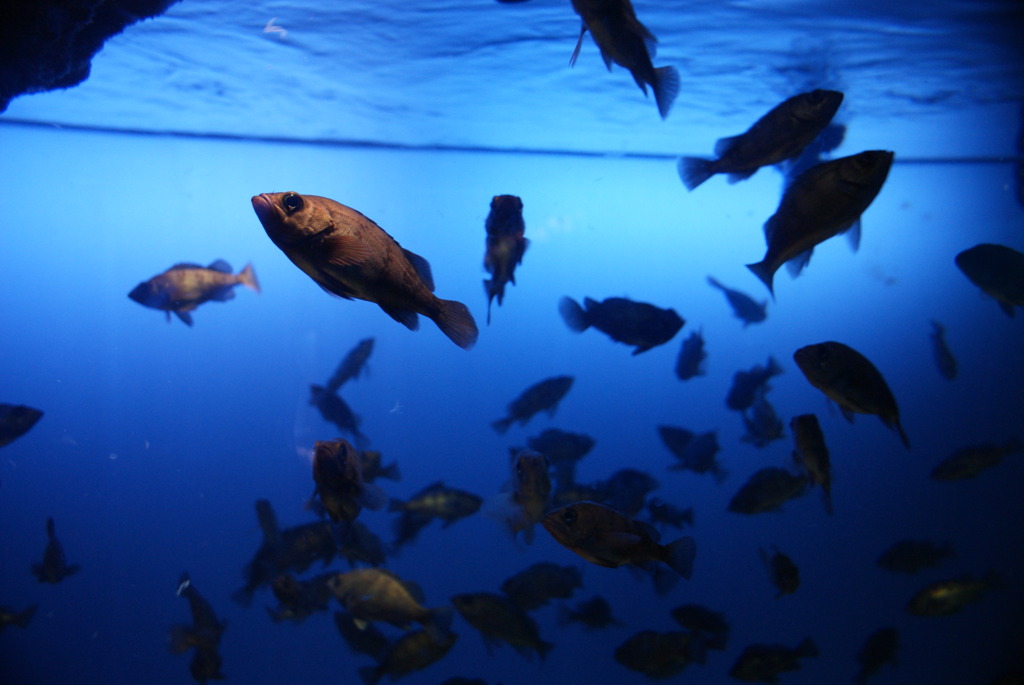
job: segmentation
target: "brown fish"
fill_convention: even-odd
[[[388,500],[382,491],[363,480],[359,454],[351,444],[342,439],[330,441],[319,441],[314,444],[313,477],[316,484],[315,490],[331,519],[336,523],[342,521],[351,522],[356,519],[364,506],[373,510],[382,509]]]
[[[795,446],[793,453],[794,462],[804,470],[808,477],[811,486],[821,486],[827,513],[832,514],[830,457],[819,422],[814,414],[804,414],[793,417],[790,424]]]
[[[484,262],[484,268],[492,275],[492,279],[484,280],[484,286],[488,299],[488,310],[487,321],[489,325],[492,300],[497,297],[499,306],[502,305],[505,287],[507,283],[515,284],[514,270],[521,262],[529,241],[524,237],[525,225],[522,215],[523,204],[520,198],[514,195],[497,195],[492,198],[490,209],[485,225],[487,235]]]
[[[328,198],[286,192],[260,194],[252,198],[252,205],[268,235],[290,260],[326,291],[346,299],[359,299],[376,303],[390,316],[411,330],[418,329],[418,313],[434,321],[445,335],[463,349],[469,349],[475,344],[478,334],[477,326],[466,306],[459,302],[439,299],[433,293],[434,286],[429,264],[425,259],[403,248],[379,226],[359,212]]]
[[[795,361],[810,383],[839,405],[844,417],[852,422],[854,413],[877,415],[888,428],[896,430],[906,448],[910,449],[909,441],[900,424],[897,403],[881,373],[867,358],[847,345],[832,341],[802,347],[793,354]]]
[[[144,306],[165,311],[168,322],[172,311],[190,327],[193,323],[191,312],[207,301],[226,301],[234,298],[234,287],[241,283],[259,294],[260,288],[251,264],[247,264],[243,271],[236,275],[232,274],[232,267],[225,261],[220,259],[205,267],[189,263],[181,263],[154,277],[137,285],[129,294],[129,298]]]

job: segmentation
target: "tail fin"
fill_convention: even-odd
[[[694,157],[683,157],[678,160],[677,169],[680,177],[687,189],[691,191],[706,181],[714,175],[713,166],[713,160]]]
[[[261,293],[261,289],[253,268],[252,264],[248,263],[242,271],[238,275],[239,282],[258,293]]]
[[[677,71],[674,67],[668,66],[655,69],[655,81],[652,86],[660,115],[663,119],[667,117],[674,101],[679,93],[680,85],[680,79]]]
[[[487,324],[490,325],[491,311],[492,300],[497,296],[498,306],[502,306],[504,291],[504,284],[497,281],[497,279],[484,279],[483,283],[484,285],[485,293],[488,297]]]
[[[775,271],[769,265],[765,259],[760,262],[746,265],[748,269],[752,271],[767,287],[774,301],[773,279]]]
[[[568,327],[573,331],[578,333],[586,330],[590,326],[586,319],[586,313],[582,307],[574,300],[568,297],[563,297],[559,302],[559,312]]]
[[[460,302],[449,300],[440,300],[440,313],[433,319],[443,333],[462,349],[469,349],[473,347],[478,337],[478,328],[471,314],[466,306]]]
[[[666,557],[664,561],[681,576],[687,579],[691,579],[696,550],[695,540],[692,537],[686,536],[675,541],[666,546]]]

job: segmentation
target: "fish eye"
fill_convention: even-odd
[[[289,192],[284,195],[282,199],[282,203],[288,215],[290,215],[302,209],[304,205],[302,197],[298,194],[293,192]]]
[[[566,509],[563,513],[561,517],[563,522],[567,525],[572,526],[577,520],[577,515],[574,509],[570,507]]]

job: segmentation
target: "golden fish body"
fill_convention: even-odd
[[[233,274],[230,265],[223,260],[218,260],[207,267],[189,263],[181,263],[154,277],[137,285],[129,294],[129,298],[147,307],[167,312],[168,319],[172,311],[187,325],[192,326],[191,312],[206,301],[227,301],[234,297],[234,287],[241,284],[259,293],[260,287],[250,263],[238,274]]]

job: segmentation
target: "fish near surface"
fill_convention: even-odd
[[[344,521],[350,523],[358,517],[363,507],[373,510],[383,509],[387,502],[387,498],[381,490],[374,485],[364,482],[361,470],[361,461],[358,453],[352,445],[343,439],[329,441],[317,441],[314,448],[313,469],[313,478],[316,484],[316,492],[332,520],[336,523]]]
[[[794,352],[794,360],[809,382],[837,404],[845,417],[852,422],[854,413],[877,415],[885,426],[897,432],[906,448],[910,449],[909,441],[900,424],[898,405],[883,376],[867,358],[852,348],[839,342],[829,341],[806,346]]]
[[[682,157],[678,163],[678,172],[688,190],[692,190],[717,173],[727,173],[730,184],[747,179],[763,166],[775,165],[798,156],[829,124],[842,102],[844,95],[837,91],[817,89],[787,99],[768,112],[742,135],[719,139],[715,147],[716,160],[693,157]]]
[[[507,283],[515,284],[515,269],[521,262],[529,242],[524,236],[525,224],[522,216],[523,204],[519,197],[512,195],[497,195],[492,198],[489,214],[485,222],[486,237],[484,263],[484,268],[493,278],[484,280],[484,286],[488,299],[488,308],[487,321],[489,325],[492,300],[497,296],[498,306],[502,305],[505,287]]]
[[[768,288],[774,298],[773,281],[775,272],[785,263],[789,263],[790,272],[796,276],[809,261],[814,247],[833,236],[850,231],[851,244],[856,248],[859,244],[861,214],[870,206],[884,184],[893,160],[893,153],[886,151],[867,151],[852,156],[840,158],[814,166],[800,175],[787,187],[775,213],[763,226],[768,249],[762,262],[746,265]]]
[[[508,417],[491,422],[492,427],[500,434],[504,434],[514,422],[524,425],[536,414],[544,410],[548,411],[549,415],[554,416],[559,403],[572,386],[575,377],[569,376],[558,376],[545,379],[529,387],[507,406]]]
[[[807,474],[811,486],[821,486],[826,509],[829,514],[833,513],[831,494],[831,480],[830,457],[819,422],[814,414],[795,415],[790,424],[795,446],[793,453],[794,462]]]
[[[29,431],[43,415],[43,411],[23,405],[0,404],[0,447],[9,444]]]
[[[624,298],[608,298],[600,303],[586,296],[582,307],[570,297],[563,297],[559,304],[559,311],[567,326],[573,331],[579,333],[593,327],[609,336],[614,341],[636,346],[633,352],[634,356],[671,340],[686,322],[672,309],[663,309],[647,303],[637,302]]]
[[[660,545],[658,532],[648,524],[630,518],[613,509],[597,503],[584,501],[564,506],[549,513],[542,522],[546,530],[559,543],[591,563],[610,568],[614,568],[629,564],[640,565],[656,561],[665,563],[684,578],[690,578],[696,550],[695,542],[692,537],[683,537],[667,545]]]
[[[189,263],[181,263],[154,277],[139,284],[129,294],[129,298],[144,306],[165,311],[169,322],[172,311],[187,325],[192,326],[191,312],[207,301],[226,301],[234,298],[234,286],[242,284],[258,293],[260,288],[251,264],[247,264],[243,271],[234,276],[230,265],[221,258],[206,267]]]
[[[48,542],[44,552],[43,563],[32,565],[32,572],[40,582],[55,584],[60,582],[65,578],[80,571],[81,566],[77,564],[67,565],[64,550],[55,533],[55,524],[53,518],[47,518],[47,528]]]
[[[763,322],[767,317],[766,312],[767,300],[759,303],[743,292],[726,287],[709,275],[707,279],[710,285],[722,291],[725,295],[736,316],[744,322],[744,327],[754,323]]]
[[[931,320],[932,330],[929,334],[933,353],[933,357],[937,368],[942,376],[949,380],[955,379],[957,374],[957,362],[945,338],[945,328],[938,321]]]
[[[955,259],[956,264],[972,283],[981,288],[983,292],[996,300],[999,306],[1008,316],[1014,317],[1014,306],[1024,307],[1024,254],[1004,245],[987,243],[982,243],[959,253]]]
[[[251,199],[253,207],[270,240],[297,266],[327,292],[348,299],[359,299],[376,303],[391,317],[411,330],[417,330],[419,313],[431,319],[460,348],[469,349],[475,344],[478,334],[477,326],[466,306],[459,302],[439,299],[433,293],[434,286],[429,264],[425,259],[405,249],[378,225],[354,209],[324,197],[284,192],[259,194]]]
[[[589,30],[599,48],[606,67],[610,70],[613,62],[629,70],[646,97],[648,84],[652,87],[661,118],[666,118],[679,91],[679,76],[674,66],[655,68],[652,61],[653,48],[657,41],[653,34],[637,19],[630,0],[572,0],[573,8],[583,21],[578,41],[570,60],[570,67],[574,64],[580,52],[584,35]]]

